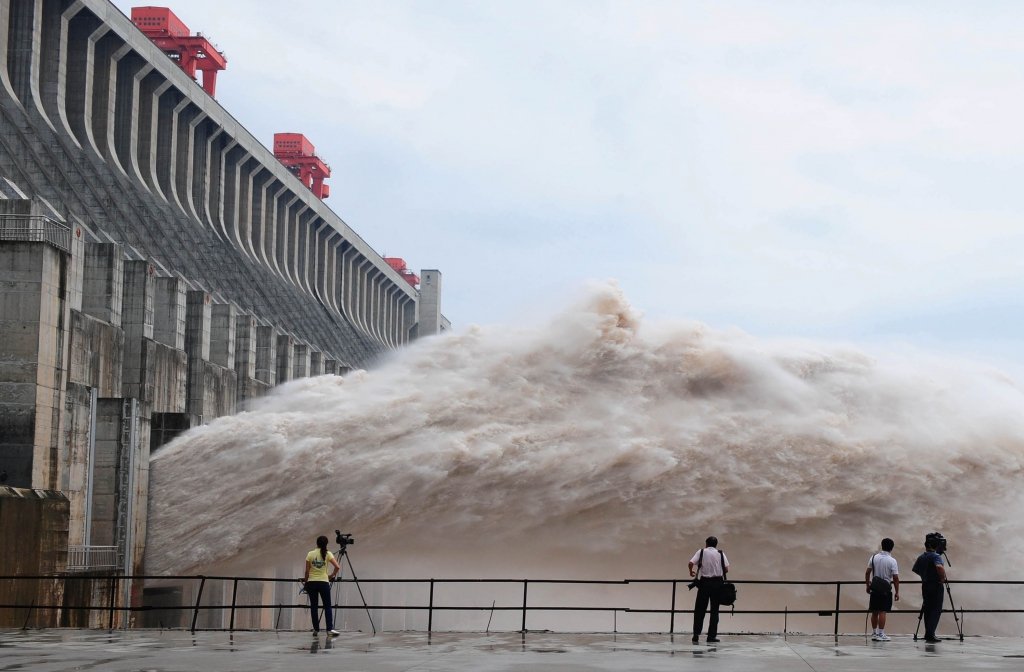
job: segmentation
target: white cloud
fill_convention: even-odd
[[[268,143],[274,130],[305,131],[334,169],[332,206],[377,248],[402,253],[412,264],[446,271],[446,311],[456,323],[501,320],[505,302],[523,305],[561,285],[616,275],[633,300],[653,314],[722,320],[798,334],[833,325],[837,333],[910,306],[939,303],[949,295],[987,295],[1022,282],[1019,188],[1024,140],[1019,121],[1024,102],[1024,6],[1017,3],[765,3],[655,2],[377,3],[178,0],[173,8],[187,24],[202,29],[228,51],[231,65],[218,84],[229,110]]]

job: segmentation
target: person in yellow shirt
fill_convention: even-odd
[[[328,549],[328,537],[320,535],[316,541],[317,548],[308,553],[305,560],[305,570],[302,582],[310,601],[311,617],[314,636],[318,635],[320,622],[318,611],[318,602],[322,601],[326,617],[326,624],[329,636],[337,636],[341,633],[334,629],[333,616],[333,610],[331,602],[331,583],[341,568],[334,556]]]

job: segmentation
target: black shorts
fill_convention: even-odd
[[[874,591],[870,593],[868,610],[872,612],[888,612],[892,611],[893,599],[893,593],[891,589],[887,591]]]

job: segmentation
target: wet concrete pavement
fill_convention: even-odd
[[[816,671],[995,670],[1024,670],[1024,638],[969,637],[962,643],[954,639],[933,645],[915,641],[909,636],[895,636],[891,642],[876,643],[859,636],[810,636],[748,635],[723,637],[722,643],[692,645],[688,635],[633,634],[561,634],[539,633],[466,634],[384,633],[375,636],[349,631],[334,639],[297,632],[202,632],[141,630],[125,631],[69,630],[0,630],[0,671],[27,670],[34,672],[83,670],[177,672],[194,670],[229,672],[329,670],[351,672],[445,671],[472,672],[550,670],[556,672],[613,671],[627,670],[638,672],[725,670],[731,672],[812,670]]]

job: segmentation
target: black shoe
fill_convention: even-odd
[[[926,636],[925,641],[928,643],[937,643],[943,641],[939,638],[927,638]]]
[[[691,641],[692,641],[693,644],[698,644],[699,642],[699,637],[693,637]]]
[[[705,640],[709,643],[717,643],[721,641],[716,637],[710,637]]]

